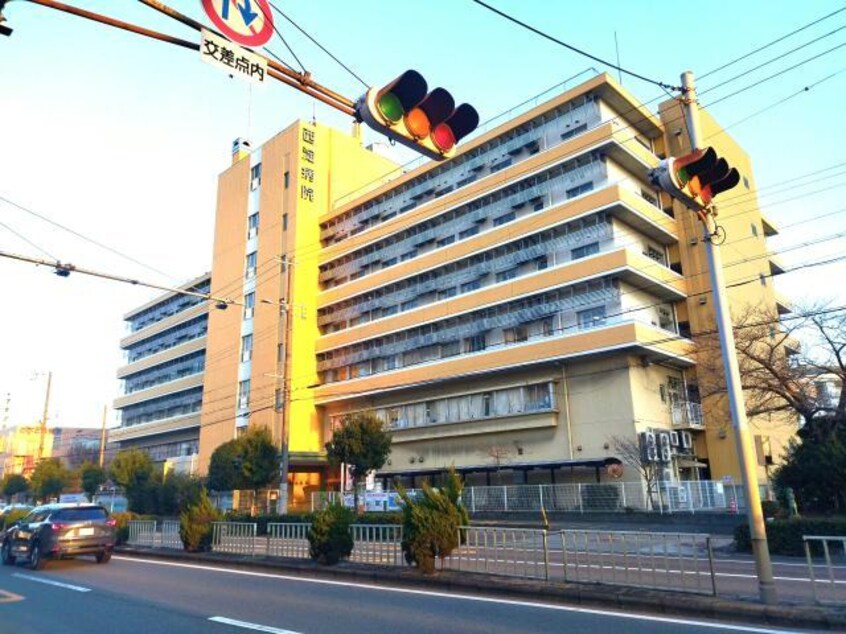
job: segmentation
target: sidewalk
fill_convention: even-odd
[[[121,546],[116,549],[117,553],[128,556],[207,564],[236,569],[250,569],[330,579],[340,579],[378,585],[415,587],[460,593],[504,596],[524,600],[539,600],[570,605],[626,611],[643,611],[658,614],[775,626],[846,632],[846,609],[815,606],[767,606],[754,602],[707,596],[603,585],[544,582],[463,572],[445,571],[432,576],[423,575],[413,568],[395,568],[346,562],[333,566],[322,566],[309,561],[274,558],[248,557],[218,553],[188,553],[183,551]]]

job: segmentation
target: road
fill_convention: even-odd
[[[374,634],[402,632],[406,634],[509,634],[624,631],[628,634],[712,634],[716,632],[751,632],[761,634],[789,631],[783,630],[590,609],[395,587],[384,587],[165,561],[139,560],[116,555],[110,564],[101,567],[86,559],[50,563],[45,570],[34,572],[20,566],[0,568],[0,634],[42,634],[48,632],[79,634],[119,631],[123,634],[173,633],[242,633],[257,631],[285,634]]]

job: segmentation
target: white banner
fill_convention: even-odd
[[[205,29],[201,29],[201,36],[200,53],[202,61],[225,71],[229,74],[253,83],[263,83],[267,74],[267,60],[263,57],[247,51],[236,44]]]

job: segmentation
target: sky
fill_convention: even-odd
[[[217,176],[229,166],[231,142],[237,137],[250,137],[255,147],[300,117],[349,130],[351,119],[277,82],[254,88],[200,61],[198,53],[111,28],[21,0],[13,0],[4,11],[14,35],[0,38],[0,198],[0,249],[171,286],[210,270]],[[685,69],[696,71],[703,105],[727,96],[709,110],[734,136],[752,157],[762,210],[784,231],[769,244],[789,267],[843,253],[846,209],[841,197],[844,184],[842,105],[846,91],[846,46],[846,10],[710,76],[704,74],[845,6],[841,1],[714,1],[707,20],[686,16],[678,2],[489,0],[494,6],[604,60],[613,62],[619,49],[620,66],[673,85]],[[477,108],[484,122],[575,75],[568,88],[596,70],[619,73],[505,21],[470,0],[436,0],[386,4],[370,0],[276,0],[275,4],[369,84],[379,85],[411,67]],[[103,407],[120,394],[116,373],[123,360],[118,341],[126,334],[123,314],[157,295],[155,291],[75,274],[61,279],[49,269],[0,257],[0,421],[7,412],[8,424],[30,424],[40,419],[48,371],[53,375],[49,414],[50,426],[99,426]],[[365,87],[277,14],[276,25],[295,55],[318,81],[354,99]],[[776,287],[793,300],[844,303],[845,263],[793,271],[777,278]],[[134,0],[67,0],[72,4],[196,42],[195,32]],[[655,86],[623,74],[622,84],[645,103],[664,94]],[[199,0],[170,0],[169,5],[208,25]],[[296,67],[293,55],[276,35],[268,49]],[[110,248],[111,252],[50,224],[30,211]],[[397,150],[398,161],[411,156]]]

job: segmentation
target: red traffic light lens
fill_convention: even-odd
[[[418,139],[427,137],[430,133],[431,127],[429,119],[423,111],[419,108],[414,108],[404,116],[404,122],[407,129],[414,137]]]
[[[377,105],[382,115],[391,122],[395,123],[403,117],[404,111],[400,100],[397,96],[390,92],[389,92],[382,95],[379,99]]]
[[[441,123],[435,127],[431,134],[431,140],[439,151],[443,153],[447,152],[452,149],[456,142],[452,129],[446,124]]]

